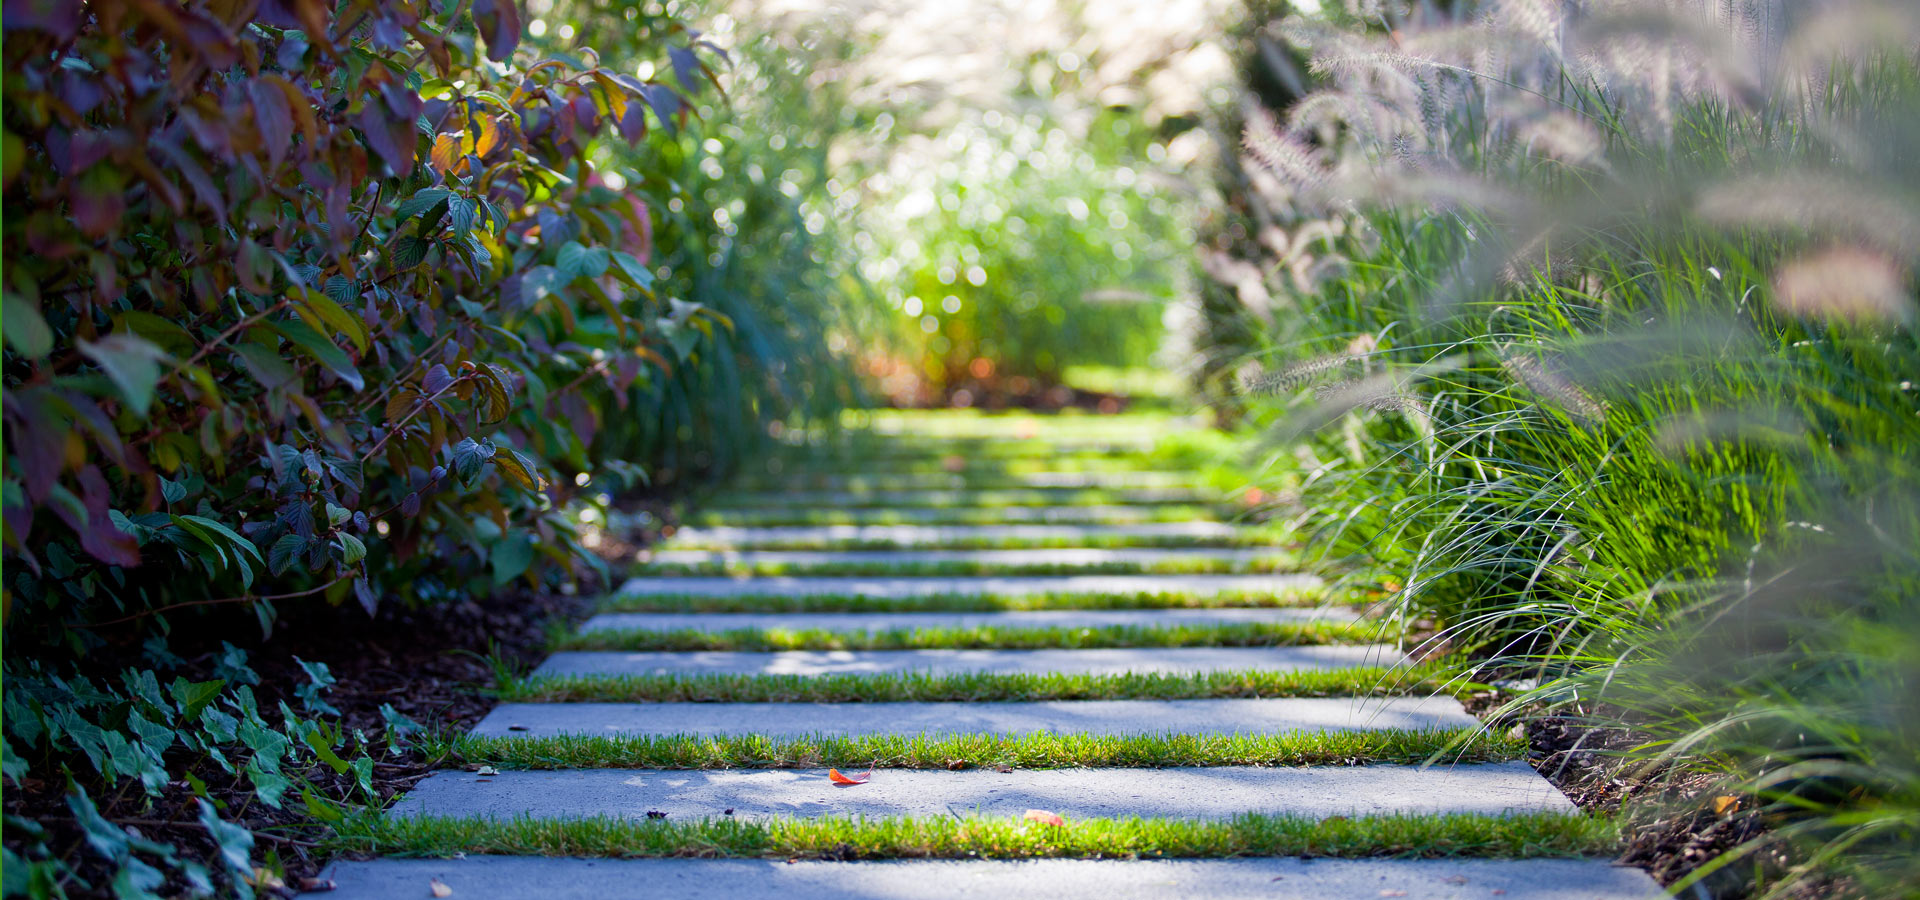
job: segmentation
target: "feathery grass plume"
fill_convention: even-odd
[[[1524,385],[1538,398],[1567,413],[1584,423],[1591,424],[1604,421],[1608,412],[1607,404],[1589,393],[1531,353],[1525,353],[1512,346],[1499,349],[1500,367],[1509,378]]]
[[[1907,272],[1894,259],[1881,252],[1842,245],[1791,260],[1777,271],[1773,284],[1774,305],[1795,316],[1863,322],[1911,323],[1915,311]]]
[[[1867,59],[1882,51],[1897,58],[1912,53],[1913,48],[1920,45],[1920,8],[1903,0],[1857,0],[1832,5],[1797,25],[1787,36],[1779,53],[1781,64],[1780,79],[1788,84],[1817,85],[1826,81],[1835,60]]]
[[[1920,208],[1898,195],[1859,180],[1832,173],[1805,171],[1774,175],[1734,178],[1704,190],[1695,209],[1711,221],[1732,226],[1760,227],[1788,231],[1807,231],[1841,238],[1862,246],[1877,248],[1902,256],[1920,254]]]
[[[1293,189],[1310,195],[1319,191],[1327,181],[1328,173],[1323,154],[1290,129],[1284,129],[1266,108],[1255,106],[1250,114],[1243,135],[1243,144],[1249,156]]]
[[[1243,374],[1236,386],[1239,394],[1250,396],[1270,396],[1294,391],[1311,383],[1323,375],[1354,363],[1364,363],[1368,354],[1348,352],[1324,356],[1291,365],[1276,372],[1255,370]]]

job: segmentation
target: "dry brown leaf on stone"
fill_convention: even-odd
[[[1027,821],[1032,821],[1050,825],[1064,827],[1066,823],[1062,817],[1050,811],[1038,809],[1028,809],[1022,818]]]
[[[429,887],[433,897],[438,898],[444,898],[451,897],[454,893],[452,888],[447,884],[436,877],[430,880]]]
[[[315,877],[303,877],[298,880],[299,887],[302,892],[323,892],[336,890],[337,886],[333,880]]]

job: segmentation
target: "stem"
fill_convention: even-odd
[[[101,628],[133,621],[174,610],[189,607],[244,602],[272,601],[298,598],[322,592],[343,581],[356,576],[357,572],[349,572],[338,576],[326,583],[316,587],[288,593],[269,595],[248,594],[230,597],[188,601],[142,611],[116,619],[104,622],[78,625],[84,628]]]

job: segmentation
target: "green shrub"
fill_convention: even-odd
[[[585,560],[560,509],[575,489],[573,473],[600,471],[626,457],[590,442],[595,426],[620,415],[620,387],[724,334],[725,315],[655,292],[645,208],[596,178],[584,155],[599,133],[615,128],[632,141],[685,115],[676,89],[603,68],[514,54],[522,23],[510,2],[421,17],[396,4],[347,3],[335,22],[321,5],[268,3],[253,20],[241,12],[144,7],[115,14],[51,4],[8,20],[6,101],[5,512],[10,638],[29,626],[97,623],[197,603],[248,600],[269,620],[273,602],[313,595],[372,606],[387,592],[426,601],[549,571],[576,572]],[[83,644],[82,631],[50,631],[39,640]]]

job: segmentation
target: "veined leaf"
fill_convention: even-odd
[[[330,340],[298,320],[285,320],[280,322],[272,323],[271,327],[294,344],[300,347],[355,390],[364,390],[364,380],[347,354]]]

